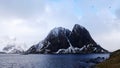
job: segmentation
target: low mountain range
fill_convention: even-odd
[[[42,41],[37,44],[30,47],[26,52],[28,54],[39,54],[37,53],[44,54],[68,54],[68,53],[72,54],[87,53],[107,53],[108,51],[104,49],[94,41],[90,35],[90,34],[86,28],[78,24],[75,24],[71,32],[69,29],[68,29],[61,27],[56,28],[52,29],[46,38]]]
[[[11,44],[8,45],[3,48],[3,53],[10,54],[19,54],[24,53],[24,51],[19,45],[19,47],[15,45]]]

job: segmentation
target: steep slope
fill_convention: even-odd
[[[75,47],[79,47],[80,48],[84,46],[85,45],[92,44],[96,45],[95,41],[92,39],[89,33],[85,27],[84,29],[84,27],[77,24],[74,25],[76,26],[74,26],[70,36],[70,40],[71,44]]]
[[[55,52],[56,52],[60,49],[65,48],[65,49],[69,47],[70,46],[67,40],[67,37],[70,35],[71,31],[67,29],[60,27],[56,28],[53,28],[55,29],[51,30],[47,37],[41,42],[36,45],[31,47],[28,51],[28,52],[33,53],[33,51],[36,52],[45,53],[50,52],[48,53]],[[39,47],[40,46],[42,47]]]
[[[76,26],[74,26],[72,31],[69,30],[61,27],[55,28],[52,30],[50,32],[46,38],[41,42],[37,43],[39,44],[34,45],[29,49],[28,49],[26,53],[104,53],[108,51],[104,49],[98,45],[96,43],[92,38],[86,28],[84,28],[84,27],[77,24],[74,25]]]

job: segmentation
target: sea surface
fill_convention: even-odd
[[[99,61],[100,58],[105,59],[109,57],[109,54],[75,54],[77,55],[70,54],[58,55],[42,54],[31,54],[27,55],[11,54],[0,54],[0,68],[91,68],[90,66],[94,65],[96,64],[94,60],[95,58],[95,61],[97,57]]]

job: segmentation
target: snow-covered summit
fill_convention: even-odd
[[[12,54],[19,54],[24,52],[23,48],[19,46],[13,45],[8,45],[4,47],[3,50],[4,52]]]
[[[51,29],[51,33],[55,34],[59,35],[57,34],[61,31],[64,31],[65,29],[66,28],[59,27],[55,27],[52,31]]]
[[[55,27],[55,28],[51,30],[49,34],[56,36],[61,35],[59,34],[64,34],[65,35],[69,30],[65,28],[61,27]]]

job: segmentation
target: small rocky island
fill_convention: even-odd
[[[85,53],[83,54],[90,53],[108,53],[108,51],[103,48],[95,42],[92,38],[90,34],[86,28],[78,24],[75,24],[71,32],[69,29],[68,29],[61,27],[56,28],[52,29],[46,38],[42,41],[37,44],[30,47],[26,52],[26,54],[76,54]]]

